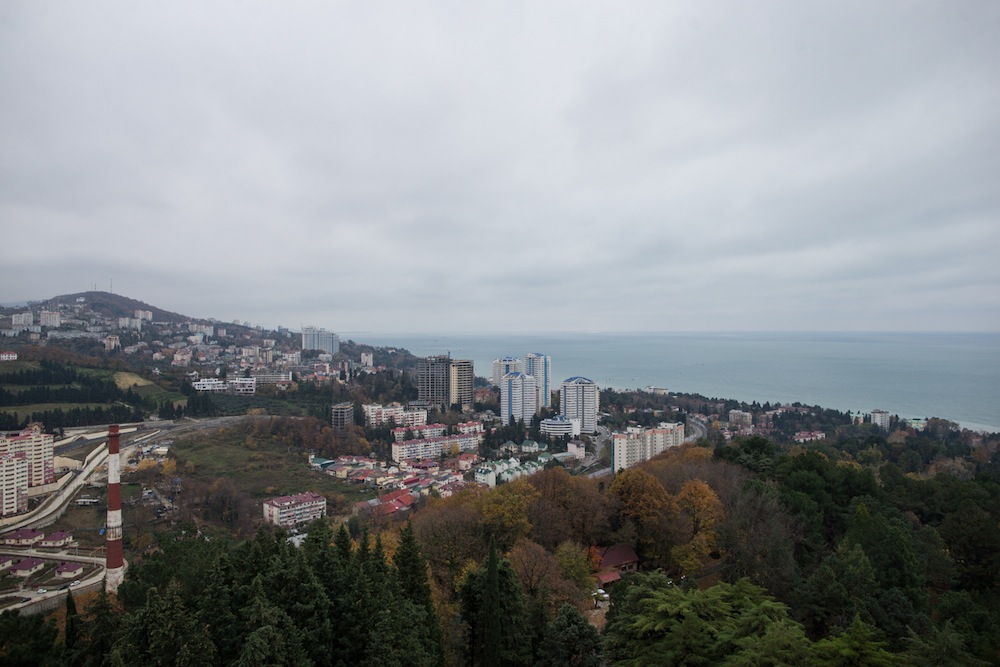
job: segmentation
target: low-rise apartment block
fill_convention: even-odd
[[[670,447],[674,447],[683,444],[685,435],[684,424],[680,423],[670,424],[662,423],[656,428],[649,429],[638,427],[629,427],[625,433],[613,433],[613,469],[617,471],[629,468],[642,461],[648,460]]]
[[[322,518],[326,515],[326,498],[312,491],[300,494],[273,498],[263,502],[263,514],[265,521],[273,525],[284,527],[290,527]]]

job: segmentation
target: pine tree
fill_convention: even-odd
[[[286,613],[269,601],[265,595],[262,576],[257,576],[250,588],[251,601],[243,615],[245,624],[248,631],[238,658],[233,664],[239,667],[256,667],[275,666],[304,667],[312,664],[303,646],[303,638],[300,630]]]
[[[162,596],[155,587],[149,590],[145,606],[126,617],[125,625],[111,652],[110,663],[116,667],[140,664],[154,666],[181,665],[189,667],[214,665],[215,650],[206,630],[184,604],[179,595],[176,584],[170,584]]]
[[[598,632],[575,607],[567,603],[562,606],[547,631],[545,640],[542,644],[536,664],[540,667],[598,667],[603,664],[601,638]]]
[[[467,626],[467,650],[470,664],[475,666],[512,665],[525,665],[530,663],[530,652],[523,640],[525,629],[524,597],[514,572],[508,561],[499,559],[495,542],[491,539],[489,554],[486,561],[477,571],[470,573],[460,591],[462,616]]]
[[[87,667],[98,667],[104,664],[106,658],[110,653],[116,640],[121,623],[119,612],[107,595],[104,584],[99,589],[97,597],[87,606],[80,628],[76,651],[77,655],[77,664]]]
[[[393,557],[394,572],[400,595],[425,611],[427,627],[430,641],[425,650],[436,658],[435,663],[440,664],[443,660],[443,634],[434,604],[429,581],[427,564],[419,548],[411,523],[408,521],[400,533],[400,543]]]
[[[75,602],[72,592],[68,592],[66,598],[66,610],[65,631],[64,644],[67,654],[75,654],[79,640],[80,628],[80,621]],[[70,660],[71,664],[74,661]]]

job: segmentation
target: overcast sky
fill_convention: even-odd
[[[7,0],[0,8],[0,302],[47,298],[98,287],[188,315],[294,328],[311,324],[342,332],[875,330],[1000,331],[1000,4],[994,1],[584,2],[59,2]]]

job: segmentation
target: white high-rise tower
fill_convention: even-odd
[[[500,384],[501,414],[502,424],[507,426],[512,420],[516,423],[523,420],[526,424],[530,422],[537,410],[535,377],[518,372],[512,372],[503,377]]]
[[[501,357],[493,361],[493,382],[495,386],[500,387],[504,376],[510,373],[519,372],[524,372],[523,364],[521,359],[514,357]]]
[[[537,404],[538,408],[546,407],[550,407],[551,403],[551,357],[538,353],[530,353],[525,356],[524,363],[524,372],[528,375],[532,375],[536,380],[537,393],[538,395]]]
[[[561,405],[561,414],[569,419],[577,419],[581,422],[581,433],[592,433],[596,430],[599,405],[599,392],[597,386],[592,380],[578,376],[566,379],[562,384],[560,393]]]

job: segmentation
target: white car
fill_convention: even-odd
[[[70,583],[70,587],[75,587],[80,585],[82,581],[78,580],[74,580],[74,581]]]
[[[47,589],[43,588],[39,588],[36,592],[38,594],[42,594],[47,593]]]

